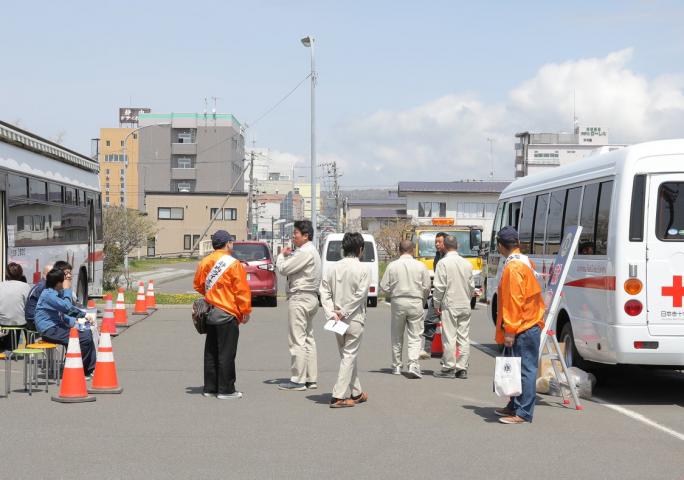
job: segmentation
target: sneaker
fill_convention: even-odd
[[[423,360],[432,358],[431,357],[431,354],[425,351],[421,351],[419,355],[419,359]]]
[[[92,372],[91,374],[85,376],[85,380],[87,381],[91,381],[93,377],[93,376]]]
[[[217,395],[216,393],[204,392],[203,391],[202,396],[205,397],[209,398],[211,397],[215,397]]]
[[[353,407],[357,404],[356,403],[355,401],[349,398],[350,399],[338,399],[333,397],[331,400],[330,404],[330,408],[342,408]]]
[[[456,377],[455,371],[450,369],[448,370],[442,370],[433,372],[433,376],[437,378],[452,378],[452,379]]]
[[[527,421],[521,417],[515,415],[513,416],[508,416],[499,418],[499,422],[505,424],[522,424],[527,423]]]
[[[408,376],[409,378],[418,379],[422,378],[421,368],[417,364],[413,364],[409,367],[408,372]]]
[[[218,399],[222,400],[239,399],[243,397],[243,393],[238,391],[236,391],[230,394],[218,394],[217,397]]]
[[[282,383],[278,385],[278,389],[282,390],[291,391],[305,391],[307,388],[306,384],[299,383],[295,383],[290,381],[291,382]]]
[[[455,376],[459,379],[467,379],[468,377],[467,370],[460,370],[456,372]]]
[[[314,390],[318,388],[318,386],[316,382],[306,382],[305,387],[310,390]]]
[[[357,396],[353,396],[352,395],[351,400],[356,404],[364,403],[368,401],[368,394],[367,392],[363,392]]]
[[[395,375],[401,375],[401,366],[396,366],[392,368],[392,374]]]
[[[504,407],[505,408],[499,408],[494,410],[494,412],[497,416],[502,417],[509,417],[514,416],[516,415],[515,411]]]

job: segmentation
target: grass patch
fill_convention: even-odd
[[[196,299],[201,298],[199,294],[181,294],[159,293],[154,292],[157,305],[182,305],[186,304],[189,305],[193,303]],[[128,290],[124,292],[124,302],[129,305],[134,305],[137,297],[137,290]],[[117,292],[109,289],[105,294],[109,293],[113,295],[114,303],[116,303]],[[104,303],[104,301],[99,301],[99,303]]]
[[[171,264],[196,262],[198,258],[184,257],[174,257],[170,258],[146,258],[129,260],[129,271],[142,271],[162,265],[167,265]]]

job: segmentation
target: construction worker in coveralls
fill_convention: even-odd
[[[448,235],[444,240],[446,255],[439,261],[434,280],[433,302],[436,314],[441,317],[443,354],[441,371],[432,372],[434,376],[440,378],[452,378],[467,379],[470,346],[469,329],[471,314],[470,302],[475,288],[471,263],[458,254],[458,244],[456,238]],[[457,347],[461,355],[456,358]]]
[[[289,382],[281,383],[277,388],[287,391],[301,391],[317,388],[317,352],[313,332],[313,320],[319,308],[318,291],[321,279],[321,261],[319,253],[313,243],[314,231],[312,223],[307,220],[294,222],[293,244],[297,247],[294,251],[288,247],[283,249],[277,259],[276,268],[279,273],[287,277],[288,319],[289,327],[289,347],[291,358],[291,377]]]
[[[344,334],[335,333],[339,352],[341,358],[337,381],[333,388],[330,408],[352,407],[368,400],[368,394],[363,391],[358,377],[357,360],[365,323],[368,292],[370,284],[370,272],[367,266],[360,262],[360,258],[363,254],[364,240],[361,233],[347,233],[343,236],[342,245],[344,257],[327,270],[320,287],[321,302],[327,319],[346,324],[347,328]]]
[[[401,375],[403,346],[405,331],[407,336],[408,376],[415,379],[423,378],[418,361],[421,349],[421,335],[424,329],[424,304],[430,292],[431,282],[429,272],[423,263],[413,258],[414,244],[409,240],[403,240],[399,246],[400,258],[388,264],[379,287],[391,297],[391,312],[392,374]]]
[[[512,349],[513,356],[521,358],[522,395],[516,397],[512,397],[506,407],[495,410],[500,422],[506,424],[520,424],[532,421],[536,397],[536,382],[541,332],[544,327],[544,316],[545,306],[540,285],[532,263],[527,256],[521,254],[518,233],[513,227],[506,226],[497,233],[497,247],[500,254],[506,258],[499,283],[497,295],[498,303],[496,334],[496,342]]]

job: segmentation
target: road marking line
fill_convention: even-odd
[[[684,441],[684,434],[683,434],[646,417],[634,411],[618,405],[614,404],[595,396],[592,396],[592,400],[599,404],[604,406],[626,416],[670,435],[680,440]],[[496,357],[501,354],[490,347],[481,344],[477,342],[471,341],[471,345],[484,352],[489,353]]]
[[[593,395],[592,400],[606,407],[656,429],[668,434],[680,440],[684,441],[684,434],[683,434],[652,420],[632,410],[613,404]]]

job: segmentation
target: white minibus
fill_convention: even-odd
[[[566,344],[566,359],[569,364],[581,366],[587,362],[673,366],[684,365],[684,148],[684,140],[668,140],[640,144],[607,153],[592,155],[580,161],[517,180],[502,192],[495,217],[487,266],[487,299],[492,320],[496,318],[498,277],[504,262],[496,250],[495,233],[504,226],[512,224],[519,232],[522,253],[529,255],[534,262],[542,283],[547,276],[565,228],[580,224],[583,228],[578,248],[565,283],[556,326],[558,338]]]

